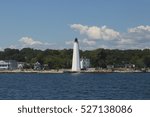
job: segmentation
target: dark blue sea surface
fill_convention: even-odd
[[[22,73],[7,74],[3,73],[5,74],[0,74],[0,99],[35,99],[33,100],[42,99],[55,100],[59,99],[63,100],[67,100],[74,99],[72,100],[81,99],[89,99],[96,100],[111,99],[115,100],[117,99],[122,100],[126,99],[135,100],[142,99],[140,100],[150,99],[150,73],[78,73],[50,74],[44,74],[28,73],[30,74]]]

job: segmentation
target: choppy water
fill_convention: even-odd
[[[0,99],[56,99],[90,99],[142,99],[150,99],[150,73],[99,73],[73,74],[66,73],[64,74],[23,74],[17,73],[15,74],[0,74]]]

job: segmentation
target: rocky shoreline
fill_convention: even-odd
[[[51,74],[55,73],[53,74],[58,73],[139,73],[150,72],[150,69],[144,71],[140,70],[126,69],[122,70],[118,69],[114,70],[108,69],[94,70],[82,70],[78,72],[74,72],[69,69],[57,70],[35,70],[29,69],[31,70],[1,70],[0,73],[47,73]]]

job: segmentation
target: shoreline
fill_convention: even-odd
[[[42,71],[38,70],[40,71],[36,70],[0,70],[0,74],[3,73],[34,73],[49,74],[55,74],[70,73],[150,73],[150,70],[145,71],[139,70],[121,70],[123,71],[119,70],[113,70],[115,71],[111,70],[93,70],[91,71],[85,70],[77,72],[74,72],[70,70],[40,70]]]

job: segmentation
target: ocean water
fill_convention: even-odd
[[[26,99],[33,100],[67,100],[85,100],[83,99],[92,100],[103,100],[110,99],[115,100],[117,99],[122,100],[126,99],[126,100],[130,99],[131,100],[143,100],[150,99],[150,73],[76,73],[52,74],[22,73],[7,74],[3,73],[5,74],[0,74],[0,99],[17,99],[22,100]]]

